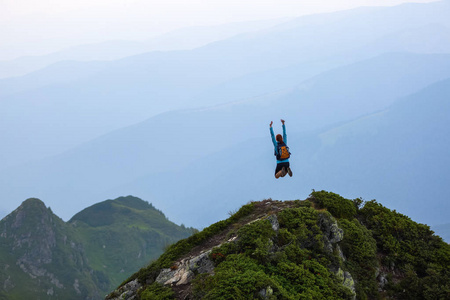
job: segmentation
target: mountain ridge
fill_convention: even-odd
[[[154,208],[151,204],[136,197],[128,196],[102,202],[94,208],[90,207],[77,214],[70,221],[65,222],[54,214],[42,201],[36,198],[28,198],[15,210],[0,221],[2,242],[0,246],[0,281],[4,283],[0,288],[0,294],[8,299],[33,299],[37,297],[67,299],[101,299],[107,291],[121,282],[137,267],[144,265],[159,255],[164,247],[191,234],[193,229],[175,225],[166,218],[162,212]],[[106,216],[97,214],[95,208],[116,205],[120,205],[121,211],[113,212],[114,217],[104,222]]]

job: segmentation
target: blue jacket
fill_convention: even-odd
[[[275,154],[278,154],[278,146],[277,148],[278,143],[275,138],[274,132],[272,127],[270,127],[270,131],[272,140],[275,150]],[[287,138],[285,125],[284,124],[282,125],[283,131],[283,140],[286,145],[287,145]],[[284,159],[286,160],[277,160],[277,163],[280,163],[289,162],[289,159]]]

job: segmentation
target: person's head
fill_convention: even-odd
[[[277,134],[276,137],[276,141],[279,142],[283,142],[283,138],[281,134]]]

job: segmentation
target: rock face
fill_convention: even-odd
[[[71,232],[68,225],[52,213],[50,209],[46,208],[43,202],[37,199],[28,199],[15,211],[1,221],[2,229],[1,240],[3,249],[11,248],[14,252],[0,258],[0,269],[7,269],[8,278],[2,279],[4,291],[9,293],[20,287],[21,293],[24,297],[28,293],[37,295],[44,294],[49,297],[69,299],[98,299],[101,295],[100,289],[94,287],[87,290],[84,284],[80,284],[82,279],[84,283],[87,277],[94,283],[97,279],[92,274],[93,270],[89,268],[87,259],[80,241],[75,235],[66,234]],[[15,265],[9,264],[13,260]],[[27,276],[20,275],[24,273]]]
[[[187,259],[184,259],[177,263],[171,268],[161,270],[161,272],[156,279],[156,283],[157,282],[164,285],[180,285],[187,284],[194,278],[196,274],[204,274],[202,273],[214,274],[214,264],[209,258],[211,251],[211,249],[195,257]]]
[[[139,283],[138,279],[136,279],[129,282],[122,286],[111,295],[109,299],[116,300],[123,300],[127,299],[128,300],[132,300],[137,299],[137,291],[143,286]]]
[[[336,273],[336,275],[341,281],[343,285],[344,286],[348,288],[352,291],[354,295],[353,299],[356,299],[355,288],[355,283],[350,273],[346,271],[344,271],[340,268],[338,268],[338,270]]]
[[[273,294],[273,289],[269,286],[265,288],[260,291],[259,294],[261,297],[261,298],[265,299],[269,299]]]
[[[333,244],[335,244],[343,240],[344,233],[343,229],[339,228],[336,219],[331,216],[325,215],[321,215],[320,218],[320,222],[321,228],[324,234],[325,242],[325,246],[326,248],[330,253],[333,252]]]
[[[277,216],[275,215],[270,215],[267,219],[269,220],[272,226],[272,228],[277,234],[278,232],[280,228],[280,227]]]

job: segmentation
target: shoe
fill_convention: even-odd
[[[293,175],[293,174],[289,166],[287,169],[288,176],[289,175],[291,178]]]
[[[275,178],[278,179],[278,178],[283,176],[282,173],[283,175],[283,170],[278,171],[275,175]]]
[[[284,166],[280,172],[281,172],[281,177],[285,177],[287,173],[286,168],[285,170]]]

